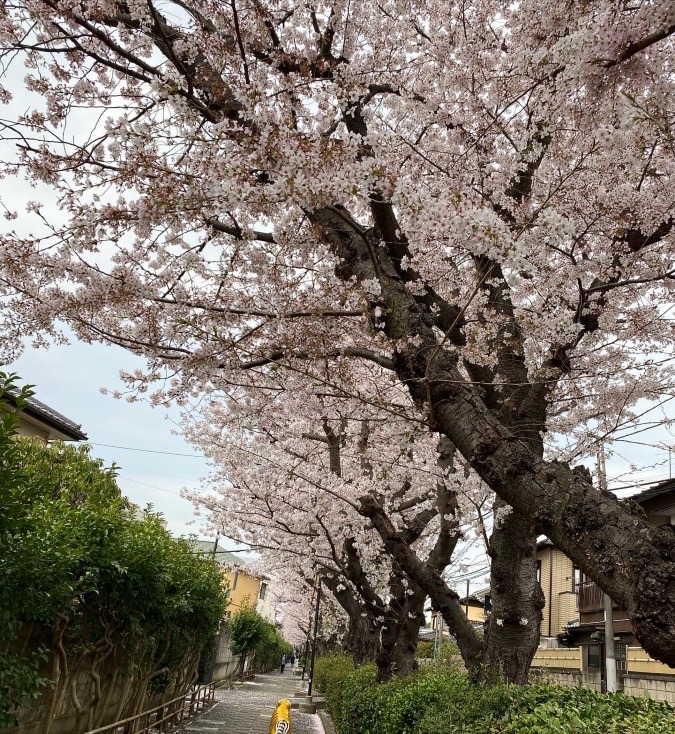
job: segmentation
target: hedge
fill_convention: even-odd
[[[368,665],[355,668],[347,656],[331,655],[317,660],[314,686],[326,696],[326,706],[340,734],[672,734],[675,730],[675,711],[666,703],[615,694],[599,694],[585,688],[571,688],[542,683],[523,686],[472,686],[463,672],[450,666],[428,665],[412,676],[380,685],[375,684],[375,666]]]

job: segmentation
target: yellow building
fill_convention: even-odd
[[[256,607],[262,584],[264,583],[261,578],[253,576],[242,570],[243,561],[237,558],[238,563],[234,562],[230,559],[232,566],[225,574],[229,585],[230,593],[230,598],[227,610],[229,615],[244,607]],[[228,554],[230,557],[234,554]]]
[[[469,596],[460,599],[459,602],[469,621],[473,626],[482,628],[485,621],[485,597],[489,595],[489,587],[475,592]]]
[[[265,577],[254,575],[245,569],[246,565],[245,560],[236,555],[218,547],[218,541],[191,540],[195,553],[215,558],[219,564],[229,589],[229,600],[225,615],[230,616],[235,612],[244,607],[252,607],[267,620],[274,623],[276,610],[269,580]]]

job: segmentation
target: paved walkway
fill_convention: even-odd
[[[216,691],[216,702],[214,706],[184,726],[180,731],[186,734],[268,734],[269,723],[277,701],[282,698],[292,699],[294,693],[301,685],[300,678],[287,670],[282,676],[278,671],[265,675],[257,675],[255,680],[236,685],[234,689],[220,689]],[[319,716],[300,713],[295,708],[291,713],[292,728],[293,734],[325,734]]]

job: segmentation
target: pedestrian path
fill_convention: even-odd
[[[282,698],[292,699],[294,693],[301,684],[299,678],[288,671],[283,675],[277,671],[270,674],[256,676],[255,680],[237,684],[234,689],[217,689],[216,694],[216,702],[214,706],[181,728],[180,734],[268,734],[269,723],[277,701]],[[292,710],[292,734],[324,734],[324,730],[318,715],[305,714]]]

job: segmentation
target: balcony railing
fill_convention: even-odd
[[[578,611],[581,613],[586,613],[600,611],[604,610],[603,599],[603,590],[592,581],[585,581],[577,584],[577,592],[578,590],[577,601]]]

